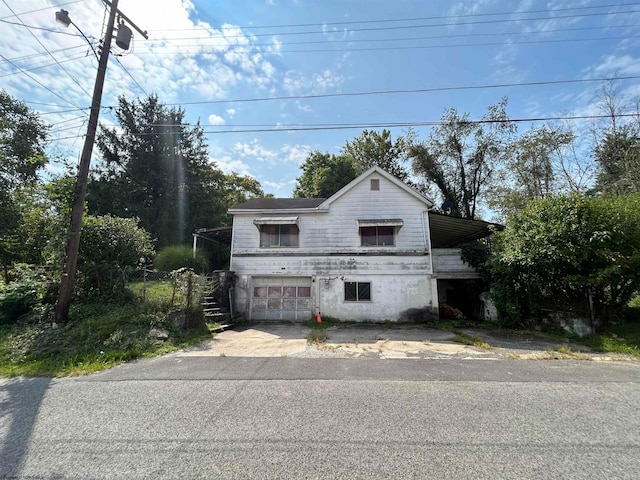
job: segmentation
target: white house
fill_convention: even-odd
[[[378,167],[372,167],[328,199],[254,199],[229,209],[233,217],[230,270],[235,272],[235,311],[252,320],[308,320],[318,313],[346,320],[369,321],[399,320],[408,309],[423,309],[437,316],[439,305],[453,296],[463,297],[468,281],[477,282],[480,276],[461,260],[459,249],[445,248],[488,234],[488,223],[454,218],[432,212],[434,204],[432,200]]]

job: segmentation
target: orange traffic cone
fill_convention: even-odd
[[[317,314],[317,323],[322,323],[321,315],[319,311]]]

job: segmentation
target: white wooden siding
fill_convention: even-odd
[[[445,249],[433,249],[432,254],[434,274],[439,278],[448,278],[452,279],[459,278],[480,278],[480,274],[471,266],[461,260],[461,252],[459,248],[449,248]]]
[[[298,214],[300,233],[299,247],[281,247],[268,249],[286,252],[315,253],[315,254],[360,252],[365,253],[392,251],[426,252],[428,248],[428,225],[426,205],[397,186],[377,174],[376,173],[354,186],[348,194],[341,197],[331,204],[329,211]],[[404,225],[396,230],[395,246],[381,247],[362,247],[358,227],[358,219],[392,219],[403,219]],[[264,248],[259,248],[259,231],[252,221],[259,215],[238,213],[234,215],[232,252],[237,253],[254,253],[265,252]],[[380,190],[371,192],[369,178],[380,178]],[[269,211],[270,216],[277,216],[277,211]]]

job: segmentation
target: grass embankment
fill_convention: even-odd
[[[192,329],[180,329],[169,319],[173,289],[170,282],[147,283],[146,302],[136,301],[123,305],[92,304],[75,306],[70,313],[70,320],[63,326],[54,329],[48,316],[43,319],[28,315],[12,325],[0,325],[0,376],[58,376],[87,374],[114,366],[124,361],[158,355],[182,348],[211,337],[211,333],[200,317],[201,313],[196,310],[190,313],[197,318]],[[179,308],[183,299],[174,297],[173,308]],[[132,291],[139,295],[143,287],[134,284]],[[166,339],[160,339],[164,334],[168,334]]]

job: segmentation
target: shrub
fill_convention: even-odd
[[[139,227],[137,219],[115,217],[108,215],[97,217],[89,216],[85,219],[80,240],[78,276],[77,289],[80,296],[84,299],[104,301],[125,300],[131,297],[126,287],[128,273],[150,259],[154,252],[153,246],[149,235],[143,228]]]
[[[640,206],[640,194],[632,194],[613,197],[586,197],[575,194],[548,198],[531,202],[518,214],[510,218],[506,230],[496,235],[492,244],[494,254],[490,261],[495,303],[503,315],[515,322],[525,319],[541,317],[544,308],[570,312],[583,316],[589,316],[588,294],[593,302],[593,313],[604,322],[619,318],[628,302],[640,288]]]
[[[188,268],[192,269],[197,273],[207,273],[209,270],[209,263],[208,259],[203,252],[198,250],[194,259],[192,247],[179,245],[166,247],[160,250],[154,260],[154,268],[160,271],[172,271],[184,268]]]
[[[55,297],[56,285],[50,275],[41,268],[21,264],[17,264],[8,272],[12,282],[0,288],[0,324],[14,323],[22,316],[36,310],[43,314],[46,310],[43,304],[53,304]]]

